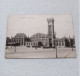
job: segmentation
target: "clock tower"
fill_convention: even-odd
[[[54,42],[55,37],[54,30],[54,18],[49,18],[47,19],[48,25],[48,33],[49,43],[49,47],[55,47]]]

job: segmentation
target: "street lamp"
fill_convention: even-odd
[[[56,51],[56,58],[58,58],[57,53],[57,46],[56,37],[56,33],[55,31],[54,37],[55,41],[54,44]]]
[[[16,42],[15,44],[15,53],[16,51]]]
[[[56,46],[56,58],[58,58],[57,53],[57,43]]]

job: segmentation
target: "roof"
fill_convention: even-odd
[[[48,35],[43,33],[37,33],[33,35],[29,38],[31,38],[37,36],[39,37],[40,36],[48,37]]]
[[[18,33],[13,37],[16,38],[27,38],[26,34],[24,33]]]

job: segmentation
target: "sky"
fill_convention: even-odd
[[[72,16],[70,15],[9,15],[8,18],[7,34],[7,37],[12,37],[10,36],[14,37],[17,33],[25,33],[27,37],[28,36],[31,37],[33,35],[37,33],[41,33],[48,34],[48,25],[47,18],[54,18],[54,30],[56,33],[56,37],[61,38],[65,36],[66,37],[70,37],[68,36],[73,37],[74,33],[73,35],[73,29]]]

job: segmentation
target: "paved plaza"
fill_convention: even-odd
[[[45,49],[41,48],[36,48],[38,49],[34,48],[30,47],[31,48],[24,46],[18,46],[16,47],[12,46],[14,47],[9,46],[6,50],[6,54],[5,57],[8,58],[57,58],[55,57],[60,58],[67,58],[72,57],[70,58],[75,57],[76,57],[76,50],[74,47],[72,51],[72,48],[56,48],[58,49],[52,48],[47,48],[49,49],[43,48]],[[57,51],[56,52],[56,50],[57,50]]]

